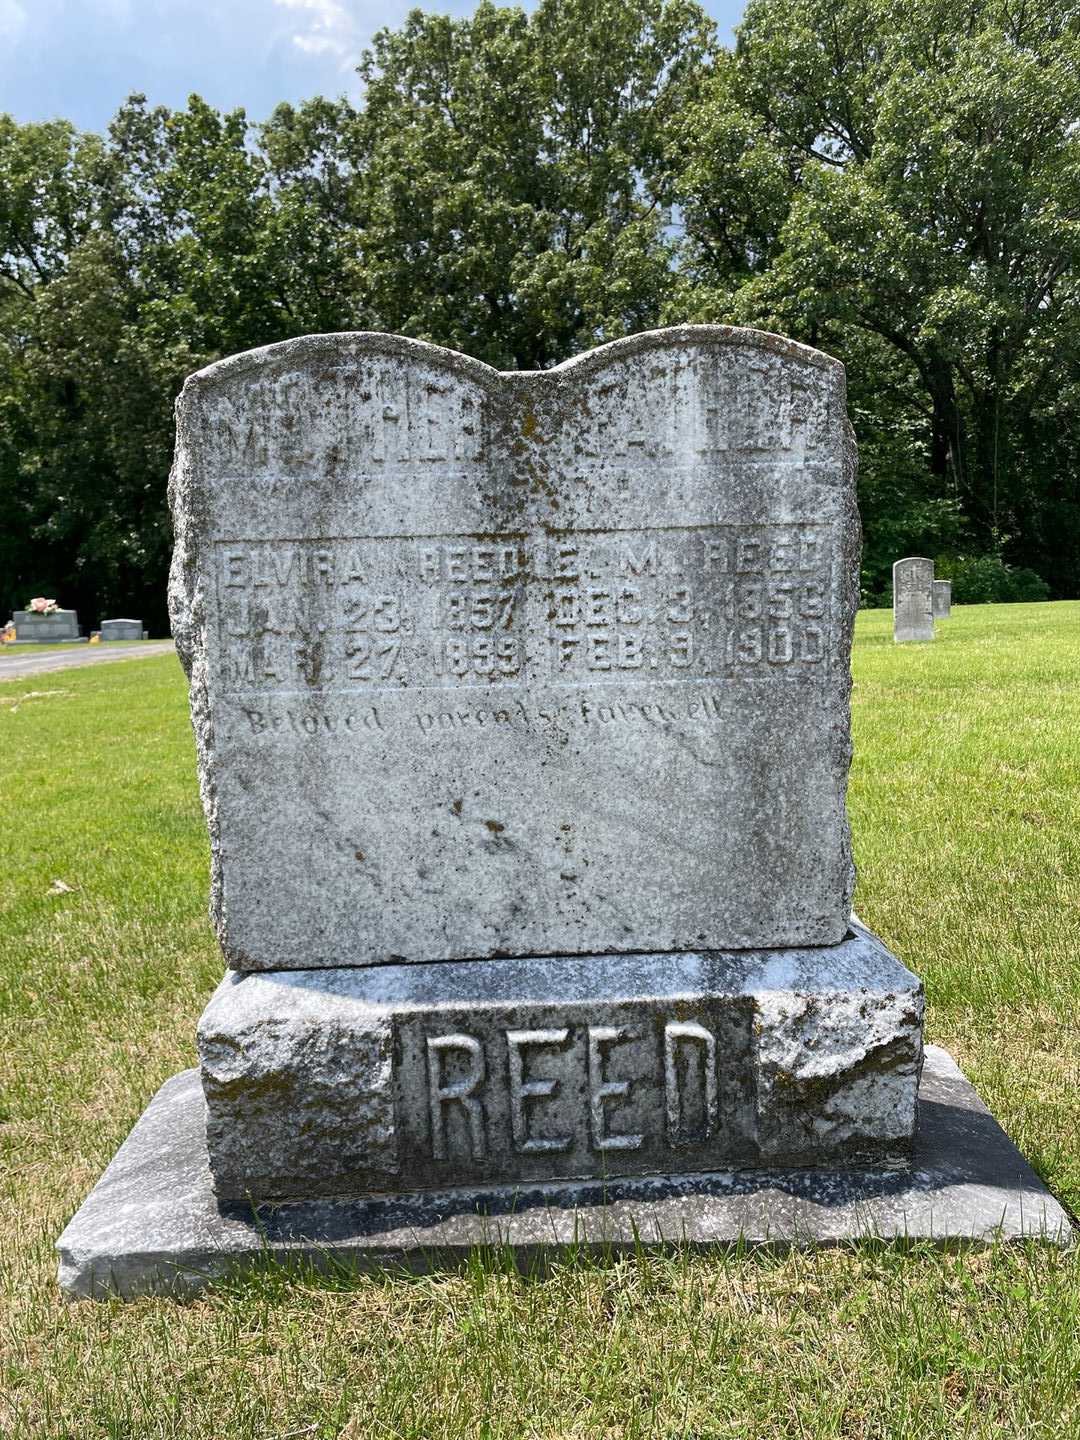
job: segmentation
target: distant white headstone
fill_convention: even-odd
[[[951,614],[951,580],[935,579],[933,583],[933,614],[935,619],[949,618]]]
[[[895,562],[893,568],[894,641],[898,643],[934,640],[933,592],[934,565],[932,560],[920,557],[908,557]]]

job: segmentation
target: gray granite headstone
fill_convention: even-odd
[[[229,359],[190,378],[178,405],[178,448],[170,492],[177,540],[170,589],[172,627],[189,679],[213,861],[212,913],[228,964],[245,971],[480,957],[834,944],[846,933],[853,877],[844,795],[849,761],[849,649],[857,596],[859,533],[843,368],[827,356],[773,336],[718,327],[693,327],[633,336],[544,373],[502,374],[447,350],[379,333],[308,337]]]
[[[172,500],[177,536],[170,595],[174,632],[187,669],[213,859],[212,912],[230,969],[199,1024],[200,1073],[169,1082],[61,1240],[61,1283],[75,1295],[107,1285],[132,1295],[234,1256],[332,1252],[418,1264],[484,1238],[484,1215],[511,1217],[506,1241],[525,1254],[579,1232],[691,1240],[925,1234],[1060,1233],[1058,1209],[1014,1168],[993,1121],[967,1132],[978,1103],[944,1056],[922,1091],[922,986],[848,911],[852,876],[844,794],[849,755],[848,665],[860,543],[841,367],[777,337],[705,326],[634,337],[542,374],[503,375],[445,351],[386,335],[311,337],[224,361],[190,380],[181,401]],[[898,614],[931,626],[931,561],[897,562]]]
[[[703,327],[636,336],[544,374],[500,375],[450,352],[384,335],[311,337],[222,363],[188,381],[178,411],[171,619],[189,674],[202,784],[214,851],[213,914],[232,969],[199,1029],[210,1169],[219,1194],[288,1196],[758,1164],[907,1162],[921,1055],[921,986],[873,937],[850,934],[851,861],[844,797],[849,758],[849,659],[860,541],[842,368],[822,355],[758,333]]]
[[[933,583],[933,614],[935,619],[951,618],[951,580],[935,579]]]
[[[920,557],[910,557],[896,561],[893,566],[894,642],[928,641],[934,639],[933,589],[934,577],[934,565],[932,560]]]
[[[120,619],[101,620],[101,642],[141,640],[145,638],[145,633],[141,621],[136,619]]]
[[[24,610],[15,611],[13,617],[16,633],[16,643],[54,643],[80,640],[77,613],[73,610],[59,609],[48,615]]]

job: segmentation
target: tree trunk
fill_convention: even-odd
[[[930,469],[932,474],[948,482],[950,486],[963,488],[965,480],[965,459],[963,441],[963,426],[951,370],[944,361],[933,361],[924,373],[932,406],[930,456]]]
[[[997,387],[992,385],[974,397],[971,421],[971,461],[969,481],[971,494],[980,519],[984,519],[995,541],[1002,528],[1002,503],[1008,499],[1000,485],[1000,399]]]

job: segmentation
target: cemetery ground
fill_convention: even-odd
[[[419,1278],[264,1272],[190,1302],[64,1303],[56,1286],[54,1241],[162,1080],[194,1062],[194,1024],[222,969],[206,918],[207,854],[183,677],[174,656],[0,682],[2,884],[0,938],[0,1435],[14,1437],[220,1437],[515,1436],[1064,1436],[1080,1434],[1080,1256],[1034,1245],[958,1254],[871,1246],[777,1256],[764,1253],[572,1258],[541,1276],[521,1276],[498,1254],[479,1256],[463,1273]],[[853,665],[855,758],[849,796],[859,871],[857,911],[927,984],[929,1039],[950,1049],[1020,1148],[1073,1213],[1080,1211],[1080,954],[1080,825],[1080,603],[957,608],[931,644],[894,646],[889,611],[860,614]]]
[[[59,671],[96,665],[118,660],[129,660],[166,652],[172,650],[172,641],[114,641],[100,645],[80,644],[31,644],[16,646],[6,646],[0,649],[0,683],[9,678],[27,678],[37,675],[53,674]]]

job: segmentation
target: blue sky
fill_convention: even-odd
[[[0,108],[22,122],[64,116],[81,128],[102,130],[128,93],[142,90],[151,102],[180,107],[193,90],[218,108],[244,107],[252,119],[263,119],[279,100],[297,101],[314,94],[358,94],[354,69],[358,55],[378,27],[398,24],[417,0],[0,0]],[[705,0],[704,8],[716,19],[721,36],[728,40],[743,7],[742,0]],[[445,0],[420,7],[458,15],[471,12],[475,0]]]

